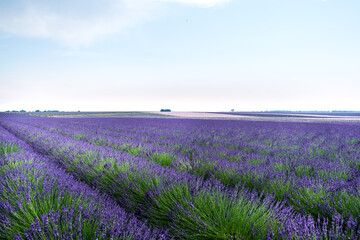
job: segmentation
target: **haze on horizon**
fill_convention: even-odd
[[[41,110],[80,111],[157,111],[163,107],[179,111],[227,111],[233,108],[238,111],[285,110],[360,110],[360,17],[358,13],[360,4],[358,0],[142,0],[67,0],[61,1],[33,0],[2,0],[0,4],[0,111],[24,109],[28,111]]]

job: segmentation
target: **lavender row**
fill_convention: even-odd
[[[271,238],[316,237],[320,238],[332,234],[341,234],[341,222],[328,223],[330,231],[319,228],[317,223],[309,216],[301,216],[295,213],[288,207],[284,207],[284,203],[274,202],[271,196],[262,196],[263,200],[259,199],[256,195],[242,189],[228,189],[220,183],[213,180],[203,181],[184,172],[179,173],[169,168],[162,167],[140,158],[132,157],[115,151],[81,142],[43,130],[26,125],[7,121],[2,121],[6,126],[21,138],[25,139],[36,149],[52,156],[67,170],[89,184],[110,195],[129,211],[134,212],[139,216],[147,219],[156,226],[166,227],[173,236],[185,239],[252,239]],[[350,237],[356,237],[355,232],[350,229],[346,234]]]
[[[359,167],[359,149],[357,139],[358,125],[350,124],[310,124],[296,125],[292,124],[282,126],[274,122],[272,127],[277,127],[277,133],[265,138],[267,131],[255,125],[254,129],[250,129],[248,134],[241,134],[248,139],[255,138],[269,148],[255,146],[249,149],[254,152],[241,157],[235,155],[240,148],[248,150],[250,145],[242,142],[235,149],[221,148],[221,146],[236,146],[232,141],[221,141],[214,137],[213,141],[202,131],[194,131],[198,143],[204,143],[206,138],[209,144],[190,144],[183,140],[163,142],[163,146],[177,146],[170,155],[166,148],[141,142],[141,147],[122,147],[129,143],[115,137],[120,131],[128,134],[135,129],[134,125],[125,122],[125,130],[121,131],[121,124],[124,120],[116,122],[111,120],[113,132],[105,119],[101,123],[97,120],[76,120],[88,126],[84,128],[78,125],[71,126],[71,122],[61,120],[48,123],[49,125],[58,123],[63,124],[55,130],[73,137],[83,136],[80,138],[100,145],[129,151],[134,154],[147,156],[163,165],[168,165],[178,170],[184,170],[201,177],[213,176],[221,181],[225,185],[234,187],[240,183],[245,183],[247,187],[273,194],[279,199],[286,199],[298,212],[312,214],[315,218],[319,216],[330,220],[339,214],[349,221],[355,218],[358,223],[360,219],[360,198],[357,190],[360,180],[358,172]],[[165,135],[164,131],[159,131],[160,127],[149,123],[147,130],[137,129],[144,136],[148,143],[153,136],[152,142],[161,142],[163,138],[169,139],[169,133]],[[214,128],[215,135],[222,135],[226,139],[234,137],[234,133],[222,133]],[[295,143],[301,141],[302,145],[293,144],[286,146],[275,142],[280,141],[289,144],[289,139],[296,139]],[[322,148],[310,148],[311,152],[306,151],[311,145],[320,146]],[[229,159],[229,152],[233,154],[234,160]],[[94,127],[98,123],[103,124],[99,128]],[[157,132],[161,132],[158,137],[154,137]],[[204,129],[212,129],[210,125]],[[187,139],[192,137],[186,134]],[[145,129],[144,123],[141,128]]]
[[[134,217],[128,214],[112,200],[78,181],[53,164],[48,158],[36,154],[29,145],[17,138],[0,126],[0,144],[2,163],[0,167],[0,239],[129,239],[165,239],[166,235],[160,231],[152,230]]]
[[[194,122],[195,128],[186,129],[178,123],[168,120],[157,120],[161,124],[138,122],[131,126],[127,120],[116,121],[107,119],[102,121],[78,119],[74,122],[62,120],[52,121],[56,128],[51,129],[61,133],[69,134],[78,139],[83,139],[101,145],[115,145],[120,148],[127,145],[133,145],[133,149],[141,145],[143,150],[148,151],[165,146],[178,155],[179,153],[188,158],[210,158],[214,160],[221,159],[231,161],[246,161],[251,160],[251,165],[268,165],[268,160],[279,160],[270,166],[276,171],[286,171],[288,166],[279,166],[278,163],[285,162],[289,159],[316,162],[315,170],[320,171],[325,178],[332,177],[347,179],[346,172],[359,164],[360,143],[359,132],[359,127],[355,125],[344,126],[337,124],[328,124],[324,126],[317,124],[304,124],[299,126],[292,123],[281,125],[277,123],[260,123],[264,126],[258,126],[251,122],[245,122],[246,130],[233,128],[223,130],[224,126],[220,122],[217,126],[205,125],[202,121]],[[298,175],[307,175],[312,176],[316,175],[316,171],[308,171],[302,174],[301,169],[297,169]],[[141,127],[135,131],[136,127],[141,123]],[[305,164],[298,164],[292,167],[302,166]],[[307,168],[312,167],[306,162]],[[212,134],[204,134],[207,132],[212,132]],[[51,125],[50,121],[45,125]],[[220,127],[223,132],[219,132]],[[338,131],[344,129],[348,131]],[[201,130],[193,130],[199,128]],[[236,134],[230,133],[239,132]]]

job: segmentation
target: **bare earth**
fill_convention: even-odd
[[[300,117],[294,117],[290,118],[286,117],[272,117],[250,116],[246,116],[226,114],[222,114],[202,112],[149,112],[147,113],[158,114],[169,117],[178,118],[190,118],[213,119],[221,119],[244,120],[248,120],[271,121],[298,121],[305,122],[312,121],[310,122],[319,121],[360,121],[360,117],[344,116],[319,115],[294,115]],[[316,116],[316,119],[312,118],[312,116]],[[305,117],[309,116],[309,118]]]
[[[203,112],[151,112],[149,113],[160,114],[167,116],[175,117],[190,118],[231,118],[240,119],[238,118],[245,119],[250,117],[245,116],[232,115],[224,114],[209,113]]]
[[[70,118],[92,118],[96,117],[98,118],[107,117],[105,118],[113,117],[117,118],[126,117],[134,118],[138,117],[143,118],[177,118],[200,119],[214,119],[241,120],[268,121],[283,121],[306,122],[325,122],[345,121],[360,122],[360,116],[344,116],[328,115],[306,114],[276,113],[276,116],[266,116],[266,114],[262,115],[253,116],[249,115],[241,115],[221,113],[199,112],[187,112],[175,111],[171,112],[149,111],[137,111],[132,112],[51,112],[29,113],[25,113],[31,116],[53,117]]]

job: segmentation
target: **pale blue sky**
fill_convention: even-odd
[[[164,108],[181,111],[189,111],[260,110],[360,110],[360,1],[356,0],[194,0],[68,0],[61,1],[49,0],[1,0],[0,5],[0,110],[33,110],[38,109],[85,110],[157,110]]]

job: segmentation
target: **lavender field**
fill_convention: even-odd
[[[70,118],[16,117],[9,115],[0,117],[0,239],[235,239],[360,239],[360,122],[300,122],[147,118]]]

